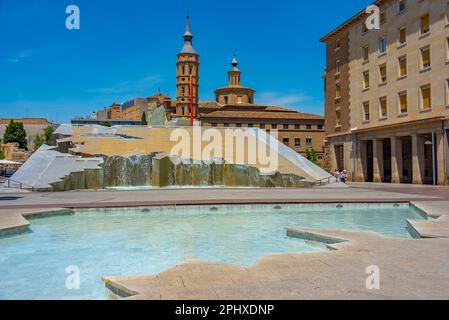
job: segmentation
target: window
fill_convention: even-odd
[[[340,99],[341,97],[341,86],[338,82],[338,84],[336,84],[336,88],[335,99]]]
[[[399,77],[403,77],[407,75],[407,60],[406,56],[403,56],[399,58]]]
[[[287,124],[283,124],[283,128],[284,130],[288,130],[289,129],[289,125]]]
[[[365,121],[369,121],[370,119],[370,105],[369,101],[365,101],[367,102],[364,102],[362,106],[363,106],[363,120]]]
[[[446,100],[446,106],[449,106],[449,79],[446,79],[445,84]]]
[[[323,130],[323,125],[322,124],[318,124],[317,127],[318,130]]]
[[[380,54],[382,54],[386,53],[387,49],[387,46],[386,37],[382,37],[381,39],[380,37],[379,44],[379,50]]]
[[[336,74],[339,74],[341,71],[341,64],[340,60],[337,60],[336,63]]]
[[[420,21],[420,31],[421,35],[422,35],[426,34],[430,32],[430,27],[429,14],[424,14],[426,15],[421,16]]]
[[[399,112],[402,114],[404,114],[408,112],[408,105],[407,92],[405,91],[398,93],[399,107]]]
[[[447,38],[446,41],[446,61],[449,61],[449,38]]]
[[[300,124],[295,124],[295,130],[300,130]]]
[[[421,87],[421,109],[423,110],[427,110],[431,109],[431,87],[430,85],[426,85]]]
[[[254,127],[253,123],[249,123],[248,126],[249,128],[253,128]]]
[[[260,129],[265,129],[266,127],[266,125],[265,124],[261,124],[259,125]]]
[[[217,127],[217,123],[212,123],[211,126],[213,127]]]
[[[340,39],[337,39],[335,42],[335,48],[336,50],[340,49]]]
[[[229,127],[230,126],[229,123],[224,123],[224,127]]]
[[[364,89],[369,89],[370,86],[369,71],[365,71],[363,74],[363,83]]]
[[[311,130],[312,129],[312,125],[310,124],[306,124],[306,128],[307,130]]]
[[[399,12],[403,12],[406,8],[405,0],[398,0],[397,3],[397,11]]]
[[[236,126],[237,128],[241,128],[242,126],[242,124],[241,123],[237,123]]]
[[[404,27],[400,29],[399,28],[398,43],[400,45],[404,45],[407,41],[407,29],[408,28]]]
[[[238,96],[237,99],[237,103],[240,104],[242,103],[242,96]]]
[[[367,29],[366,23],[362,23],[362,34],[364,34],[368,32],[368,27]]]
[[[380,12],[380,24],[382,25],[386,23],[386,11],[384,10]]]
[[[386,118],[388,113],[387,106],[387,97],[381,97],[379,100],[380,117],[382,118]]]
[[[283,143],[288,146],[289,144],[289,138],[283,138]]]
[[[301,145],[301,139],[299,138],[295,138],[295,147],[300,147]]]
[[[380,82],[382,83],[386,83],[387,81],[387,71],[386,64],[384,64],[379,67],[380,77]]]
[[[340,127],[341,125],[341,112],[340,110],[336,110],[336,127]]]
[[[229,100],[228,96],[225,96],[224,99],[224,103],[227,104],[228,104],[228,100]]]
[[[431,64],[430,49],[430,47],[426,47],[421,49],[421,57],[422,69],[430,68]]]
[[[272,126],[272,129],[277,129],[277,124],[272,124],[271,128]]]
[[[306,141],[306,143],[307,147],[311,147],[312,145],[312,139],[311,138],[307,138]]]
[[[368,62],[369,60],[369,46],[364,46],[363,49],[363,60],[364,62]]]

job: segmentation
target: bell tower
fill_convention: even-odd
[[[176,117],[184,117],[188,118],[190,115],[190,97],[192,96],[194,118],[198,118],[199,87],[199,55],[192,46],[193,35],[190,30],[190,20],[188,14],[187,16],[186,30],[183,37],[184,39],[184,45],[181,51],[177,56],[176,73],[176,84],[177,88],[176,101]]]
[[[240,79],[241,73],[239,69],[237,68],[238,64],[238,63],[235,53],[234,55],[231,64],[232,65],[232,69],[228,72],[228,86],[240,86]]]

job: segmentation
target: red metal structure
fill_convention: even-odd
[[[193,75],[190,75],[190,126],[193,127],[194,123],[194,118],[193,101]]]

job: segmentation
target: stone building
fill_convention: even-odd
[[[194,117],[202,126],[211,127],[257,127],[268,131],[278,130],[278,139],[294,150],[304,155],[307,150],[313,149],[317,154],[318,161],[324,166],[324,117],[319,115],[298,112],[284,107],[255,104],[254,100],[255,90],[241,85],[241,72],[238,67],[238,62],[235,54],[231,62],[231,68],[228,72],[228,85],[215,90],[215,101],[200,101],[199,97],[200,79],[200,56],[192,45],[193,35],[191,31],[189,18],[187,18],[186,30],[183,36],[184,40],[183,48],[177,56],[176,69],[176,99],[174,100],[160,92],[147,98],[137,98],[119,105],[115,104],[98,112],[95,118],[79,119],[72,119],[72,124],[101,124],[107,121],[112,125],[120,124],[137,125],[141,123],[142,113],[147,113],[155,101],[157,106],[163,106],[168,120],[187,120],[190,116],[190,99],[192,98]],[[181,121],[177,123],[188,124],[188,121]]]
[[[349,19],[320,40],[327,45],[327,63],[325,76],[325,105],[327,166],[331,170],[336,168],[349,170],[354,181],[426,184],[447,184],[448,161],[447,152],[447,138],[449,107],[449,4],[447,0],[386,0],[374,2],[380,9],[380,30],[367,30],[365,23],[367,16],[364,11]]]
[[[18,118],[16,119],[0,119],[0,139],[3,139],[4,134],[7,126],[12,120],[15,122],[23,123],[27,136],[28,149],[33,150],[34,148],[34,140],[37,135],[44,136],[44,130],[50,126],[55,128],[59,125],[49,122],[47,119],[41,118]]]

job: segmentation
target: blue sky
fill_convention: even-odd
[[[114,102],[122,102],[135,97],[146,97],[160,90],[174,98],[175,92],[175,71],[176,55],[182,47],[186,10],[190,11],[194,47],[201,54],[200,79],[200,100],[214,100],[213,90],[226,84],[232,53],[236,51],[242,73],[242,84],[256,89],[255,102],[291,107],[304,112],[323,113],[323,85],[322,76],[325,64],[325,47],[318,40],[329,31],[368,5],[372,1],[360,0],[332,1],[264,0],[253,1],[235,0],[219,1],[213,0],[191,1],[168,0],[162,1],[144,0],[69,0],[0,0],[0,117],[44,117],[57,122],[68,122],[73,116],[85,116]],[[81,30],[67,30],[65,8],[72,3],[78,5],[81,12]]]

